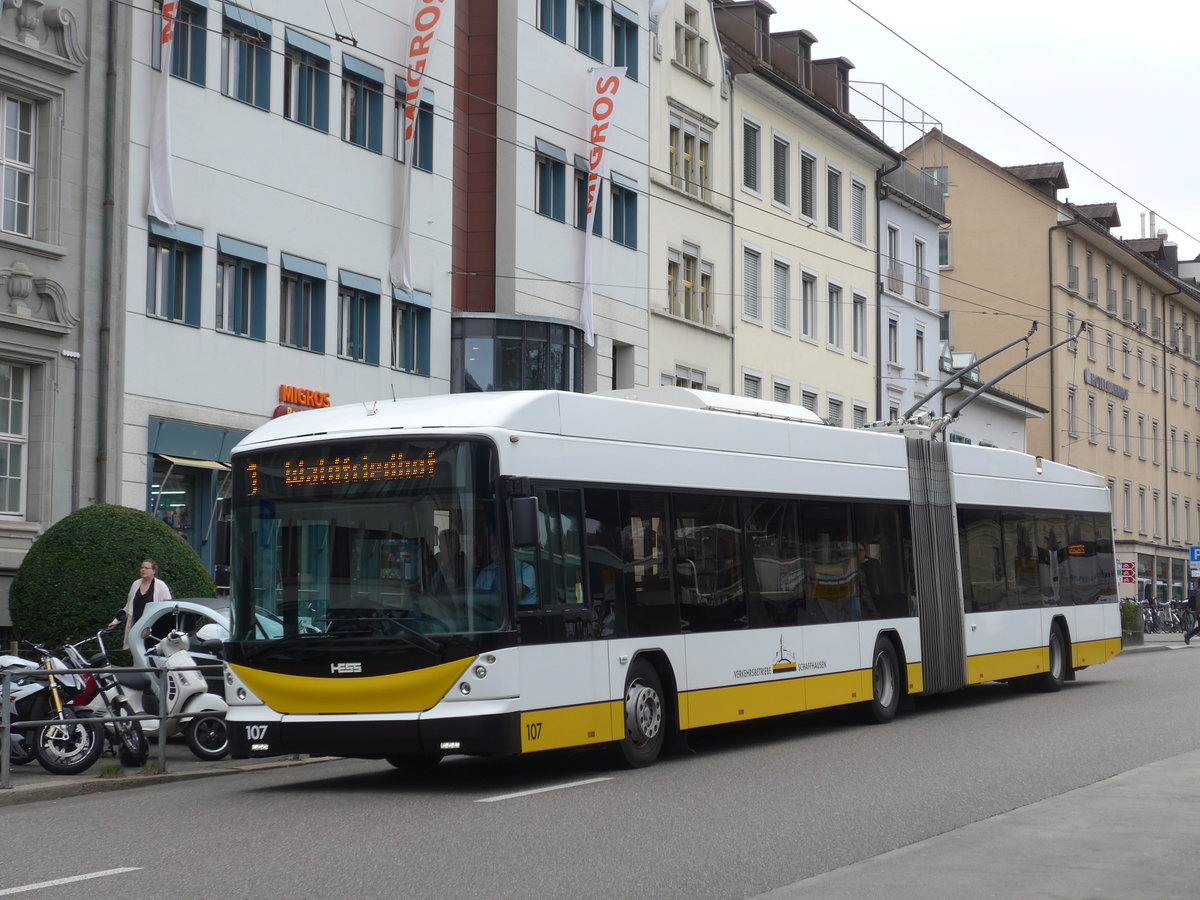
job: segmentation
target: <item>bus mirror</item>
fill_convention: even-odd
[[[514,497],[511,502],[512,532],[513,546],[517,548],[535,546],[538,541],[538,508],[536,496]]]

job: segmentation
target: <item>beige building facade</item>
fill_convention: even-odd
[[[947,214],[953,222],[944,239],[941,274],[942,307],[949,312],[949,337],[954,347],[984,354],[1022,336],[1036,321],[1038,328],[1025,351],[1020,344],[982,367],[985,380],[1073,335],[1079,336],[1010,375],[998,386],[1048,410],[1047,416],[1028,420],[1028,452],[1105,475],[1112,491],[1116,549],[1123,571],[1122,597],[1177,599],[1187,595],[1189,547],[1200,543],[1200,294],[1172,274],[1172,247],[1165,239],[1125,240],[1112,233],[1121,224],[1115,204],[1074,205],[1058,197],[1070,185],[1062,163],[1002,167],[945,135],[934,132],[905,152],[917,164],[936,169],[947,186]]]
[[[861,425],[878,417],[878,215],[877,186],[881,173],[899,165],[900,156],[849,114],[849,74],[854,65],[844,58],[813,59],[814,36],[806,31],[770,33],[771,6],[754,1],[716,3],[718,27],[733,76],[731,117],[735,168],[733,174],[735,298],[734,393],[802,404],[837,425]]]

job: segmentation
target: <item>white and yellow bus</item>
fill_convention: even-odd
[[[397,766],[430,764],[449,754],[493,755],[610,744],[628,765],[650,765],[668,739],[706,726],[856,703],[878,723],[891,720],[905,697],[955,690],[985,681],[1013,681],[1050,690],[1120,651],[1120,632],[1108,492],[1101,477],[1023,454],[935,441],[919,426],[894,433],[829,427],[798,407],[675,388],[658,388],[608,395],[549,392],[475,393],[344,406],[279,417],[250,434],[233,452],[232,633],[225,655],[231,741],[236,756],[303,753],[386,759]]]

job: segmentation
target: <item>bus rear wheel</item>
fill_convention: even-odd
[[[1069,649],[1061,627],[1056,624],[1051,628],[1048,645],[1049,663],[1047,671],[1036,677],[1035,686],[1043,692],[1058,692],[1066,679]]]
[[[898,658],[892,642],[881,636],[876,642],[872,655],[872,698],[866,703],[868,721],[879,724],[886,724],[894,719],[899,708],[901,689]]]
[[[663,746],[668,726],[667,708],[660,677],[652,665],[643,660],[636,660],[631,668],[624,695],[624,713],[625,735],[617,744],[619,759],[626,767],[635,768],[649,766],[656,761]]]

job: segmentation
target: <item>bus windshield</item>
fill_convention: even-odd
[[[494,450],[487,441],[374,438],[363,440],[299,445],[234,457],[234,539],[231,562],[232,640],[256,639],[252,624],[264,613],[281,623],[266,639],[393,636],[428,645],[427,634],[468,633],[500,629],[506,619],[497,579],[488,576],[489,536],[494,533]]]

